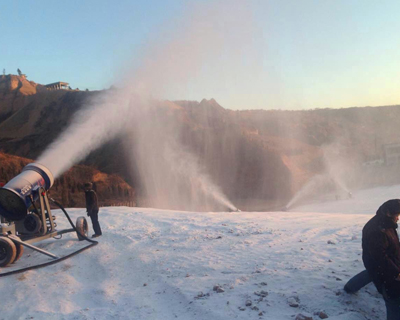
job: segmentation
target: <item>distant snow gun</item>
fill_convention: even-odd
[[[43,249],[37,247],[31,244],[50,238],[53,238],[69,232],[76,232],[79,240],[86,240],[92,242],[92,245],[97,244],[97,242],[87,238],[88,230],[88,225],[85,217],[78,217],[75,226],[72,222],[64,208],[57,202],[50,198],[52,202],[62,209],[70,223],[72,228],[57,231],[56,217],[52,215],[49,202],[48,191],[52,186],[54,182],[54,178],[49,169],[42,165],[37,163],[31,163],[24,167],[21,173],[11,180],[0,189],[0,267],[5,267],[15,262],[22,257],[24,246],[37,251],[50,257],[57,261],[61,259],[55,255]],[[33,267],[29,267],[18,271],[24,271]],[[49,265],[45,263],[39,266]]]

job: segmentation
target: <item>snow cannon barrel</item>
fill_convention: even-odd
[[[7,183],[4,187],[0,188],[0,215],[6,219],[12,221],[16,221],[24,219],[28,213],[28,209],[32,204],[32,203],[38,199],[40,189],[48,190],[54,184],[54,178],[49,169],[42,165],[37,163],[31,163],[23,168],[22,172]]]

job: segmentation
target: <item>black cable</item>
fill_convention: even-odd
[[[98,244],[98,242],[91,239],[80,233],[76,228],[63,206],[53,199],[49,198],[52,202],[58,206],[64,213],[72,227],[81,237],[87,241],[91,242],[91,244],[61,258],[44,263],[12,271],[3,273],[0,273],[0,277],[4,277],[7,276],[24,272],[30,270],[37,269],[58,263],[71,257]]]
[[[29,198],[31,201],[32,205],[34,208],[35,213],[38,215],[39,215],[39,211],[33,199],[33,197],[31,194]]]
[[[62,210],[67,218],[73,229],[84,239],[94,244],[98,244],[98,242],[87,237],[86,236],[86,235],[80,233],[76,228],[74,224],[70,218],[68,214],[62,205],[53,199],[51,198],[48,199],[50,200]]]

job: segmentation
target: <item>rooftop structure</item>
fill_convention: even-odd
[[[62,89],[67,90],[69,89],[69,83],[63,82],[56,82],[54,83],[53,83],[45,85],[45,87],[49,90],[58,90]]]

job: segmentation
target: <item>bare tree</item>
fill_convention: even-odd
[[[22,76],[22,73],[20,69],[18,67],[17,71],[19,76]]]

